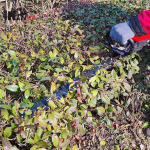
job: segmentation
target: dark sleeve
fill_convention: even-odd
[[[129,20],[130,24],[129,24],[132,30],[135,34],[136,35],[140,37],[140,36],[147,35],[148,34],[142,26],[139,20],[139,19],[138,15],[134,17]]]

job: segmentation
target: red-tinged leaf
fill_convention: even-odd
[[[80,96],[79,98],[78,96],[78,101],[81,103],[83,103]]]
[[[72,123],[72,127],[77,127],[79,123],[79,121],[75,121]]]
[[[10,150],[10,149],[12,146],[10,142],[6,139],[3,137],[2,138],[2,143],[4,150]]]
[[[58,140],[61,142],[63,142],[63,139],[61,138]]]
[[[64,143],[60,146],[63,148],[68,146],[70,142],[70,140],[68,139],[64,141]]]
[[[36,125],[25,125],[24,127],[32,129],[36,129]]]
[[[27,20],[31,20],[31,16],[27,16]]]
[[[77,90],[77,92],[80,96],[81,95],[81,91],[79,87]]]
[[[35,20],[36,18],[34,14],[31,18],[31,20]]]
[[[25,131],[21,131],[21,136],[22,138],[26,138],[27,136],[27,132]]]

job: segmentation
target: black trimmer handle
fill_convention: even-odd
[[[111,48],[111,50],[117,53],[122,56],[124,56],[128,55],[132,53],[134,49],[135,43],[133,39],[129,39],[126,45],[120,46],[122,47],[118,47],[114,44],[116,43],[111,39],[110,35],[110,31],[108,31],[106,35],[106,37],[109,43],[109,45]]]

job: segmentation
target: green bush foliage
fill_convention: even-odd
[[[116,60],[114,64],[107,70],[104,68],[98,71],[95,76],[88,79],[82,74],[108,58],[109,51],[108,44],[105,37],[106,32],[114,25],[127,20],[132,16],[137,14],[142,8],[137,6],[138,11],[134,12],[131,4],[131,9],[122,6],[122,3],[116,4],[111,3],[107,4],[96,2],[76,2],[60,5],[61,7],[55,7],[50,11],[44,12],[40,4],[33,4],[42,9],[33,16],[29,17],[22,23],[17,23],[13,26],[8,28],[4,25],[1,25],[3,30],[0,30],[0,116],[1,114],[0,124],[1,148],[14,150],[21,149],[39,150],[52,149],[70,149],[74,150],[78,148],[83,149],[80,137],[87,134],[87,125],[96,136],[93,146],[97,144],[94,148],[100,149],[104,148],[109,149],[120,149],[121,147],[125,149],[140,148],[142,142],[135,143],[134,135],[129,135],[125,133],[132,128],[134,124],[131,120],[142,119],[136,122],[142,129],[143,121],[140,112],[142,103],[139,101],[146,101],[147,112],[149,111],[148,92],[143,93],[143,89],[148,89],[150,82],[148,71],[149,69],[149,60],[145,59],[144,67],[140,65],[141,57],[147,57],[147,51],[140,56],[136,53],[133,53],[129,56]],[[48,105],[49,106],[46,110],[42,107],[38,107],[37,111],[32,115],[31,107],[38,101],[45,97],[50,98]],[[67,95],[58,100],[54,91],[69,82],[71,83]],[[73,78],[79,78],[83,82],[77,82],[77,86],[73,86],[76,82]],[[140,105],[135,106],[135,102]],[[141,77],[142,81],[138,84]],[[116,138],[112,140],[115,134]],[[73,92],[70,87],[74,88]],[[144,72],[143,76],[139,76]],[[136,108],[136,112],[132,111]],[[148,124],[144,124],[144,127]]]

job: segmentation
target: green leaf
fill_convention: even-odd
[[[97,97],[95,97],[91,99],[88,103],[90,107],[95,107],[97,102]]]
[[[147,128],[149,126],[149,122],[148,121],[146,122],[142,125],[142,128]]]
[[[5,86],[5,88],[13,92],[16,92],[18,89],[19,88],[18,85],[9,85]]]
[[[60,57],[60,63],[63,64],[64,64],[64,58],[62,57]]]
[[[66,115],[71,114],[71,113],[76,111],[76,107],[73,106],[69,107],[70,108],[66,111]]]
[[[39,80],[41,81],[48,81],[52,79],[49,77],[44,77]]]
[[[47,56],[41,56],[40,59],[42,61],[46,61],[47,60]]]
[[[0,108],[2,108],[6,109],[11,110],[11,106],[10,105],[0,104]]]
[[[42,40],[44,40],[45,39],[47,35],[45,34],[43,35],[42,36]]]
[[[25,91],[25,85],[23,83],[19,81],[18,83],[21,91]]]
[[[34,140],[31,138],[27,139],[26,138],[26,143],[33,144],[34,144]]]
[[[11,55],[11,58],[15,58],[16,56],[16,55],[15,51],[10,50],[10,51],[7,52]]]
[[[14,106],[13,105],[12,110],[13,115],[17,114],[16,113],[16,107]]]
[[[35,144],[36,143],[41,140],[41,137],[36,134],[35,133],[34,140]]]
[[[53,93],[56,89],[57,88],[55,83],[53,81],[51,84],[51,94],[53,94]]]
[[[11,122],[11,125],[12,129],[15,129],[18,125],[14,123]]]
[[[13,65],[16,66],[17,66],[19,62],[18,58],[14,58],[13,61]]]
[[[106,103],[106,104],[110,104],[110,98],[106,95],[105,95],[102,97],[102,101]]]
[[[76,60],[79,56],[79,52],[75,52],[74,56]]]
[[[78,28],[76,28],[77,31],[81,34],[82,34],[82,30],[81,30]]]
[[[57,135],[53,135],[55,136],[52,136],[52,141],[54,146],[57,147],[59,143],[59,139]]]
[[[55,48],[54,47],[53,53],[53,57],[56,57],[57,53],[58,55],[58,50]]]
[[[67,138],[67,132],[66,131],[62,131],[61,135],[61,139],[62,137],[65,141]]]
[[[26,111],[25,112],[26,115],[31,115],[32,113],[32,111],[30,110],[28,110]]]
[[[12,128],[10,127],[6,127],[4,131],[4,137],[7,138],[11,136],[12,134]]]
[[[28,76],[29,78],[32,73],[32,71],[27,71],[26,74],[27,79],[28,78]]]
[[[53,110],[57,107],[53,101],[51,99],[48,104]]]
[[[128,73],[128,78],[131,79],[132,77],[132,70],[130,69]]]
[[[80,69],[76,69],[75,73],[75,77],[78,77],[80,74]]]
[[[77,144],[75,145],[70,149],[73,150],[78,150],[78,145]]]
[[[87,87],[88,85],[84,83],[82,83],[82,86],[85,93],[91,97],[92,96],[88,91]]]
[[[46,148],[48,145],[45,141],[39,141],[37,144],[38,146]]]
[[[93,82],[99,78],[96,76],[94,76],[90,78],[89,82]]]
[[[41,128],[40,127],[37,131],[37,134],[40,138],[43,132],[43,129]]]
[[[24,94],[24,95],[27,100],[30,95],[30,89],[27,89]]]
[[[9,115],[8,110],[6,109],[1,109],[1,116],[6,119],[8,119]]]
[[[78,127],[81,135],[85,134],[86,130],[84,126],[84,125],[79,124]]]
[[[39,146],[35,145],[31,147],[30,150],[37,150],[37,147]]]
[[[20,134],[17,134],[16,139],[17,137],[17,142],[20,143],[22,142],[22,138]]]
[[[42,31],[38,30],[34,32],[34,35],[36,35],[40,33]]]
[[[57,121],[56,116],[55,118],[53,114],[49,114],[48,116],[49,120],[50,123],[55,126],[56,124],[57,126]]]
[[[6,96],[6,92],[0,89],[0,99],[1,99]]]
[[[100,145],[102,146],[106,145],[106,142],[104,141],[100,141]]]
[[[62,118],[63,116],[63,112],[61,112],[53,111],[52,114],[58,119]]]
[[[53,57],[53,55],[52,51],[49,51],[49,57]]]
[[[96,89],[92,90],[91,92],[93,96],[93,97],[97,96],[98,92],[98,90]]]
[[[14,146],[9,149],[11,150],[20,150],[15,146]]]
[[[99,114],[101,115],[101,114],[105,113],[105,108],[101,106],[96,108],[97,109]]]
[[[119,146],[117,145],[115,145],[115,150],[120,150]]]
[[[2,35],[1,38],[6,41],[8,40],[7,35]]]
[[[20,104],[20,108],[24,108],[31,107],[35,104],[33,103],[24,103],[24,102]]]
[[[19,102],[15,101],[14,104],[17,110],[20,106]]]
[[[131,92],[131,87],[128,83],[124,82],[123,83],[123,84],[125,88],[128,92]]]
[[[111,73],[113,78],[113,79],[117,79],[117,74],[115,70],[113,69]]]
[[[47,127],[47,125],[46,121],[40,118],[38,118],[39,126],[43,127]]]
[[[148,82],[147,87],[150,88],[150,83],[149,84]]]

